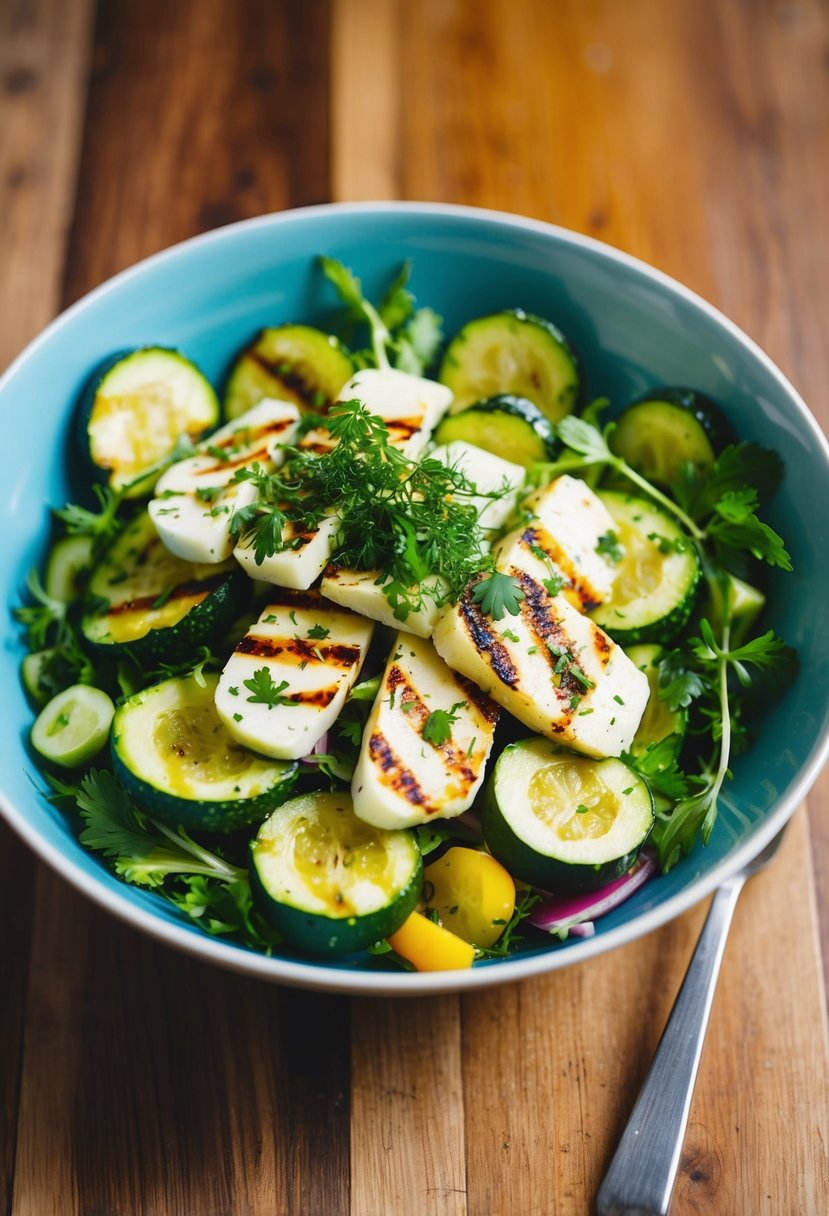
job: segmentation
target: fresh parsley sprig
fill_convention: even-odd
[[[110,771],[93,769],[84,776],[74,796],[84,824],[79,841],[108,859],[124,881],[154,889],[211,934],[236,934],[249,947],[268,952],[281,943],[280,936],[270,929],[253,907],[247,872],[196,842],[183,828],[174,829],[137,810],[116,777]],[[66,785],[57,791],[62,798],[71,791]]]
[[[391,367],[391,358],[398,369],[418,375],[432,362],[442,340],[441,319],[431,308],[415,309],[415,301],[407,286],[411,270],[410,260],[404,262],[378,307],[366,299],[359,279],[349,268],[334,258],[322,256],[320,262],[323,272],[347,307],[351,321],[364,321],[369,327],[372,350],[357,361],[365,364],[372,362],[379,368]]]

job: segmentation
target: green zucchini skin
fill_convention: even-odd
[[[672,710],[659,698],[658,679],[658,665],[665,652],[661,646],[652,643],[627,647],[626,652],[628,657],[648,678],[650,689],[650,697],[641,721],[630,747],[630,754],[638,758],[643,755],[650,746],[661,743],[665,744],[665,763],[676,760],[682,748],[688,725],[688,710],[683,708]],[[665,743],[670,738],[671,744]]]
[[[76,424],[78,443],[89,476],[130,498],[144,497],[149,494],[160,470],[171,455],[182,435],[195,442],[218,425],[221,408],[216,393],[196,365],[179,351],[161,346],[146,346],[118,352],[103,362],[88,380],[77,405]],[[144,432],[144,458],[136,463],[123,446],[123,435],[134,437]],[[106,416],[120,418],[120,426],[107,434]],[[120,402],[118,406],[107,406],[109,400]]]
[[[201,685],[193,676],[170,678],[126,698],[118,707],[113,722],[110,746],[113,769],[139,809],[172,826],[182,826],[192,831],[229,832],[261,821],[292,794],[298,773],[297,763],[263,759],[234,742],[217,716],[213,702],[218,675],[206,674]]]
[[[528,467],[537,462],[552,459],[558,443],[552,423],[530,399],[510,394],[500,394],[480,401],[457,413],[444,416],[433,435],[436,444],[446,444],[458,440],[467,442],[517,464]]]
[[[255,904],[267,922],[282,935],[287,943],[308,953],[320,955],[342,955],[362,950],[396,931],[414,909],[421,895],[423,878],[422,858],[414,836],[405,830],[386,832],[358,821],[354,816],[349,793],[317,793],[301,795],[284,804],[261,825],[256,838],[250,843],[249,870],[252,895]],[[383,905],[363,912],[330,914],[308,907],[302,878],[294,869],[297,825],[306,822],[310,833],[317,831],[321,819],[335,802],[348,821],[347,832],[355,829],[364,838],[391,839],[400,859],[400,874]],[[276,841],[280,874],[268,873],[270,856]],[[344,859],[347,855],[347,846],[337,850]],[[277,889],[280,878],[284,888]],[[290,876],[286,884],[285,873]]]
[[[126,653],[139,663],[153,666],[162,661],[184,661],[201,647],[225,634],[249,603],[254,585],[233,559],[219,565],[196,565],[175,557],[164,547],[146,511],[142,511],[131,520],[94,568],[89,583],[86,603],[80,622],[85,642],[100,655]]]
[[[666,488],[675,483],[684,462],[689,461],[702,473],[711,469],[719,452],[733,440],[733,431],[724,414],[714,401],[697,391],[684,388],[665,387],[656,389],[629,405],[619,416],[609,439],[611,449],[650,481]]]
[[[610,596],[590,613],[591,619],[623,647],[648,642],[665,644],[673,640],[687,624],[693,610],[701,575],[699,556],[692,540],[684,534],[672,517],[649,500],[613,490],[600,490],[599,497],[614,520],[624,555]],[[662,543],[681,545],[681,551],[672,550],[664,555],[659,549]]]
[[[585,757],[569,757],[590,773],[610,775],[613,784],[626,791],[622,805],[627,820],[621,838],[625,842],[620,853],[608,856],[612,849],[598,848],[593,861],[581,856],[551,831],[539,834],[529,795],[531,778],[556,754],[566,762],[566,755],[546,740],[534,738],[517,741],[503,750],[486,787],[482,810],[482,825],[485,841],[492,855],[504,865],[514,877],[550,892],[585,892],[597,889],[626,873],[636,860],[652,829],[653,823],[653,799],[646,781],[620,759],[591,760]],[[531,844],[527,835],[536,837]]]
[[[291,402],[301,410],[325,413],[337,398],[340,391],[355,371],[354,363],[345,347],[333,336],[311,326],[287,324],[281,326],[262,329],[253,341],[238,355],[229,372],[223,396],[223,412],[226,420],[231,420],[243,414],[263,398],[270,397]]]
[[[449,343],[440,366],[439,379],[453,391],[454,400],[449,412],[461,412],[478,401],[496,394],[505,394],[526,397],[553,423],[574,410],[579,400],[581,379],[577,358],[564,334],[548,320],[514,309],[478,318],[465,325]]]

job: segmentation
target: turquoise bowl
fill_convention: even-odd
[[[35,788],[41,785],[26,744],[33,715],[19,681],[22,647],[9,615],[2,655],[1,718],[9,732],[0,791],[0,806],[9,823],[42,859],[101,906],[170,945],[242,973],[313,989],[397,995],[470,989],[545,973],[620,945],[682,913],[753,856],[787,820],[821,769],[828,744],[829,633],[821,627],[829,597],[829,449],[808,408],[778,369],[739,329],[697,296],[666,276],[601,243],[542,223],[503,214],[442,205],[383,203],[317,207],[269,216],[220,229],[152,257],[106,283],[56,319],[0,379],[0,418],[8,436],[0,449],[3,530],[0,575],[9,613],[20,602],[26,574],[44,556],[51,508],[70,500],[71,416],[81,386],[98,361],[120,349],[152,342],[180,347],[219,385],[234,353],[262,325],[292,320],[323,320],[335,304],[314,260],[325,251],[356,270],[370,298],[380,294],[404,258],[413,260],[412,287],[419,301],[438,310],[450,335],[470,317],[515,306],[551,318],[566,332],[583,359],[589,395],[606,395],[619,407],[654,385],[679,383],[693,386],[721,402],[740,437],[774,447],[783,457],[788,475],[766,518],[788,541],[795,573],[772,578],[767,619],[800,653],[801,674],[782,701],[763,712],[753,749],[735,763],[712,839],[598,923],[595,937],[561,943],[531,939],[516,957],[483,963],[466,972],[423,974],[385,972],[361,959],[319,963],[288,955],[268,958],[204,933],[157,896],[121,882],[78,844],[72,828]]]

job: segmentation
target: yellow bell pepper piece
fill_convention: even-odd
[[[398,954],[413,964],[417,971],[436,971],[470,968],[476,954],[473,946],[417,911],[413,911],[400,928],[388,938],[389,943]]]
[[[455,845],[424,870],[425,903],[438,912],[442,924],[465,941],[484,948],[492,947],[501,936],[514,911],[516,894],[514,881],[505,867],[487,852]]]

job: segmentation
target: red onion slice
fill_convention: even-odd
[[[529,915],[528,921],[536,927],[552,934],[566,935],[568,931],[577,936],[592,936],[582,927],[623,903],[645,884],[658,868],[655,858],[649,854],[642,854],[628,873],[599,889],[592,892],[572,895],[551,896],[535,907]]]

